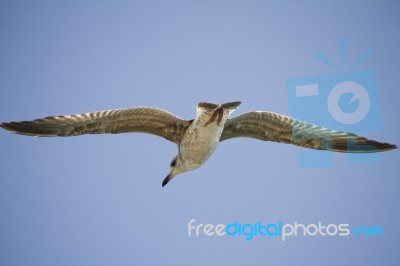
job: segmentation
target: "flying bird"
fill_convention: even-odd
[[[371,140],[353,134],[321,127],[269,111],[254,111],[242,114],[234,118],[229,119],[230,114],[242,103],[238,101],[219,104],[202,102],[197,105],[197,117],[192,120],[184,120],[164,110],[150,107],[137,107],[63,116],[51,116],[30,121],[0,123],[1,127],[14,133],[31,136],[47,137],[56,136],[76,136],[86,134],[92,134],[140,132],[154,134],[162,137],[177,144],[179,151],[170,164],[170,171],[162,183],[163,187],[175,176],[184,172],[196,169],[205,163],[214,151],[219,142],[238,137],[248,137],[266,141],[286,143],[313,149],[339,152],[362,153],[381,152],[396,149],[396,145]]]

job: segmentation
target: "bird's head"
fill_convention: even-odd
[[[177,175],[182,173],[188,171],[188,169],[186,169],[182,163],[181,159],[180,159],[179,155],[178,155],[174,157],[174,158],[171,162],[170,167],[170,171],[166,178],[163,180],[162,187],[164,187],[171,179]]]

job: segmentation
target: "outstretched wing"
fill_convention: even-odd
[[[255,112],[250,112],[228,120],[225,125],[220,141],[237,137],[247,137],[254,138],[266,141],[271,141],[288,143],[308,148],[322,150],[328,150],[342,152],[351,152],[358,153],[377,152],[389,150],[397,148],[396,145],[379,142],[355,135],[355,134],[343,132],[317,126],[290,118],[276,113],[259,111]]]
[[[140,132],[154,134],[165,138],[173,142],[178,143],[182,138],[187,128],[190,124],[190,121],[183,120],[168,112],[160,109],[147,107],[135,107],[133,108],[112,110],[89,113],[64,116],[52,116],[30,121],[4,123],[0,124],[1,127],[14,133],[32,136],[39,136],[43,137],[56,136],[74,136],[86,134],[97,134],[110,133],[114,134],[132,132]]]

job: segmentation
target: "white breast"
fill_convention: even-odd
[[[209,121],[211,117],[213,112],[209,110],[200,110],[196,119],[192,123],[187,130],[180,144],[180,155],[183,162],[188,169],[193,169],[197,168],[203,164],[211,155],[215,149],[219,141],[226,121],[228,117],[229,113],[225,111],[221,122],[218,126],[218,119],[215,119],[215,121],[205,126],[205,124]]]

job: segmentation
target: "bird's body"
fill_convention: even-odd
[[[191,124],[186,131],[179,145],[179,155],[187,169],[195,169],[201,166],[211,155],[215,149],[219,141],[223,128],[223,124],[211,123],[205,127],[206,119],[210,119],[212,114],[209,110],[201,110],[199,115]]]
[[[293,144],[308,148],[344,152],[365,153],[386,151],[397,148],[396,145],[374,141],[353,134],[320,127],[271,112],[257,111],[251,112],[229,119],[230,114],[239,106],[241,102],[230,102],[219,105],[211,103],[198,103],[197,108],[197,117],[193,120],[183,120],[164,110],[148,107],[138,107],[66,116],[55,116],[29,121],[1,123],[0,126],[15,133],[32,136],[73,136],[87,134],[142,132],[160,136],[177,144],[179,151],[171,163],[170,172],[164,180],[162,185],[164,186],[175,176],[184,172],[196,169],[206,162],[212,154],[220,141],[238,137],[249,137],[259,139]]]
[[[229,109],[222,107],[221,121],[211,121],[214,114],[219,111],[217,106],[207,106],[199,105],[196,118],[187,129],[179,145],[180,155],[187,166],[191,169],[195,169],[202,165],[209,158],[216,148],[218,144],[226,122],[230,113],[235,109]]]
[[[163,186],[165,186],[175,175],[176,170],[179,166],[179,173],[196,169],[205,163],[215,150],[222,134],[226,122],[229,116],[236,108],[240,103],[239,101],[220,106],[208,103],[200,103],[197,108],[197,117],[191,122],[179,144],[179,154],[174,159],[171,165],[175,169],[171,169],[171,172],[164,181]]]

